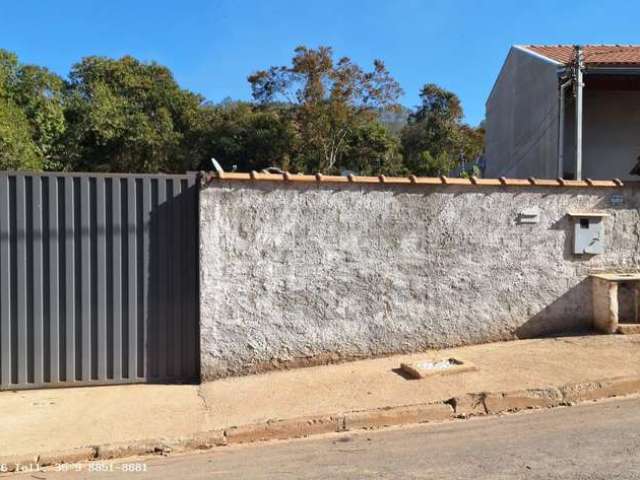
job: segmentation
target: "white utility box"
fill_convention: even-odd
[[[592,255],[604,253],[605,243],[605,237],[604,218],[610,215],[605,213],[595,212],[567,212],[574,225],[574,254],[590,254]]]

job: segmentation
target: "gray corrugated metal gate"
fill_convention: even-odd
[[[196,175],[154,175],[28,174],[0,172],[0,389],[115,383],[187,381],[197,378],[199,369],[198,330],[198,192]]]

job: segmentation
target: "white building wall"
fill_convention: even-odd
[[[624,180],[639,179],[628,174],[640,155],[640,92],[628,91],[589,90],[589,81],[587,75],[585,82],[583,109],[583,178],[604,179],[619,178]],[[572,98],[568,98],[566,116],[565,169],[567,173],[575,174],[575,122],[574,103]]]
[[[533,336],[589,327],[593,318],[589,272],[605,269],[637,270],[640,265],[640,250],[636,228],[640,203],[640,190],[632,185],[616,188],[596,188],[382,185],[279,182],[239,182],[214,180],[200,191],[200,325],[202,378],[208,380],[231,375],[451,346]],[[576,210],[605,210],[605,254],[581,257],[573,254],[573,225],[566,212]],[[532,207],[540,209],[540,224],[518,224],[519,213]],[[622,203],[611,204],[612,195],[622,196]]]
[[[518,178],[533,176],[541,178],[557,178],[558,113],[559,107],[558,69],[560,65],[524,51],[517,47],[512,47],[486,104],[486,139],[487,177],[504,176]]]

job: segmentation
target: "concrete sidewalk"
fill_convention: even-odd
[[[595,335],[517,341],[464,347],[436,352],[438,356],[454,356],[475,363],[478,371],[421,380],[409,380],[394,370],[403,362],[419,360],[432,353],[399,356],[220,380],[202,385],[139,385],[75,388],[11,392],[0,392],[0,464],[17,458],[52,463],[62,460],[105,458],[157,450],[166,445],[176,448],[202,448],[228,442],[284,437],[416,421],[439,420],[467,414],[565,404],[572,401],[640,392],[640,336],[603,336]],[[489,398],[498,399],[499,406],[488,405]]]

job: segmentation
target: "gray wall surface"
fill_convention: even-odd
[[[558,121],[559,99],[557,65],[512,47],[504,64],[486,104],[486,156],[487,162],[486,177],[494,177],[504,176],[514,178],[526,178],[530,176],[541,178],[557,178]]]
[[[198,376],[198,336],[197,213],[198,189],[195,175],[37,174],[2,172],[0,176],[0,390],[50,386],[192,380]]]
[[[278,182],[236,182],[215,180],[200,193],[201,243],[201,376],[206,379],[296,365],[308,365],[332,361],[531,336],[588,327],[592,320],[591,286],[586,277],[589,271],[606,268],[637,268],[640,261],[640,191],[630,187],[612,189],[519,187],[289,184]],[[572,255],[572,227],[567,210],[604,209],[612,215],[605,219],[606,254],[590,257]],[[516,219],[522,209],[537,206],[542,211],[539,224],[519,224]],[[623,195],[624,203],[616,208],[610,206],[611,195]]]
[[[585,80],[583,111],[583,178],[602,179],[618,178],[626,180],[639,178],[629,175],[640,154],[640,92],[632,91],[589,90],[589,76]],[[572,97],[568,95],[566,111],[566,138],[564,152],[565,171],[575,172],[575,124],[574,103]]]

